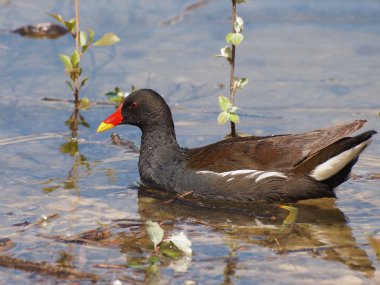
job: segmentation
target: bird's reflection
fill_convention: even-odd
[[[226,285],[234,273],[236,265],[236,253],[239,249],[239,244],[254,244],[272,249],[280,254],[290,254],[294,252],[309,252],[310,257],[318,257],[327,260],[343,263],[353,270],[361,271],[369,277],[374,275],[375,269],[365,250],[360,247],[355,238],[343,212],[335,206],[335,199],[328,198],[302,201],[295,204],[288,204],[291,208],[296,209],[297,214],[292,219],[290,224],[286,222],[289,218],[289,211],[274,204],[258,204],[245,206],[225,203],[212,203],[208,201],[198,201],[187,197],[173,200],[173,195],[163,193],[140,186],[138,203],[140,216],[144,220],[167,221],[174,223],[181,223],[185,220],[191,223],[203,224],[223,235],[223,241],[228,240],[230,245],[230,253],[227,259],[224,273]],[[166,203],[162,201],[171,201]]]

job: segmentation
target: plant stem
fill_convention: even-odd
[[[232,46],[231,59],[229,60],[230,66],[230,101],[234,106],[235,104],[234,102],[236,87],[234,83],[235,79],[234,80],[235,66],[235,46],[233,43]],[[236,20],[236,0],[232,0],[232,32],[235,33],[235,29],[234,24]],[[231,136],[234,137],[236,136],[236,130],[235,123],[231,121],[230,120],[231,128]]]
[[[79,104],[79,73],[75,73],[74,80],[74,114],[73,118],[72,135],[72,139],[76,139],[77,137],[78,122]],[[79,34],[79,0],[75,0],[75,34],[76,50],[80,55]],[[79,65],[77,68],[78,68],[79,71]]]

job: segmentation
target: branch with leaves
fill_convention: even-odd
[[[82,67],[80,67],[80,62],[86,51],[93,46],[110,46],[121,40],[113,33],[106,33],[99,40],[94,41],[95,35],[94,31],[91,29],[84,31],[79,31],[79,0],[75,0],[75,18],[65,20],[60,14],[46,13],[64,26],[75,40],[75,49],[71,55],[59,54],[59,59],[63,62],[66,74],[70,79],[65,81],[73,93],[74,97],[74,104],[75,106],[73,114],[70,119],[70,128],[72,132],[72,139],[76,139],[77,137],[78,120],[79,108],[84,106],[85,107],[89,105],[89,101],[86,97],[79,101],[79,93],[90,77],[80,78],[83,72]]]
[[[74,18],[69,20],[64,20],[61,15],[57,14],[48,13],[48,14],[66,27],[74,39],[78,39],[78,44],[73,52],[71,56],[63,54],[58,55],[60,59],[63,63],[65,68],[66,75],[67,74],[71,80],[66,82],[70,88],[74,93],[76,100],[78,100],[78,95],[80,90],[86,83],[89,78],[90,77],[86,77],[80,81],[80,84],[76,84],[82,74],[82,69],[79,65],[82,57],[87,50],[92,46],[108,46],[112,45],[116,43],[121,40],[113,33],[107,33],[97,40],[98,41],[93,42],[95,35],[94,31],[91,28],[86,31],[82,31],[76,30],[76,21]]]
[[[242,33],[244,25],[244,22],[242,18],[237,16],[236,5],[241,3],[248,2],[245,0],[232,0],[232,32],[226,35],[226,41],[229,45],[221,49],[220,54],[215,56],[225,58],[228,62],[230,66],[230,94],[229,98],[222,96],[219,97],[219,104],[222,111],[218,117],[218,123],[223,124],[230,120],[231,124],[231,136],[236,136],[236,132],[235,123],[239,123],[239,118],[236,112],[239,108],[235,104],[235,97],[237,90],[245,87],[248,83],[248,78],[235,77],[235,59],[236,47],[245,39]]]

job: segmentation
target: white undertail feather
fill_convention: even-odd
[[[370,142],[370,140],[367,140],[354,147],[343,152],[333,157],[321,164],[316,167],[309,175],[319,181],[325,180],[333,176],[343,169],[347,164],[357,157],[360,153]]]

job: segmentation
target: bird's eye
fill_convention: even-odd
[[[130,108],[134,109],[138,108],[138,104],[136,102],[132,102],[130,106]]]

